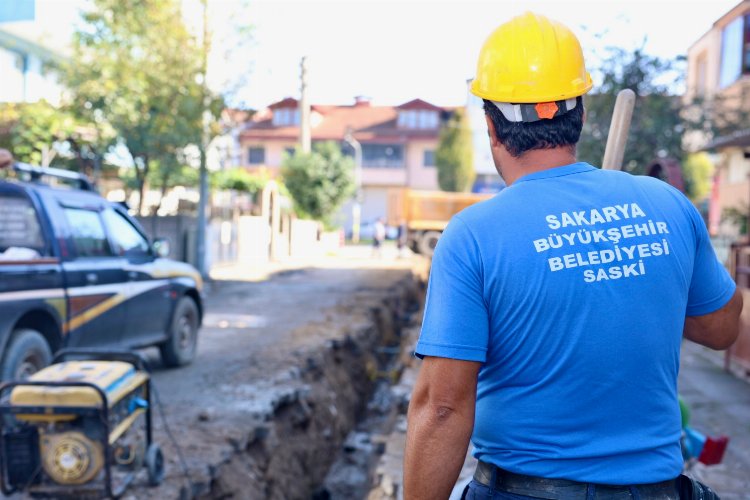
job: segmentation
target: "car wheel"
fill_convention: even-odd
[[[170,325],[169,338],[165,343],[160,346],[161,357],[164,364],[169,367],[175,367],[189,364],[194,358],[196,353],[199,316],[198,308],[195,302],[189,297],[182,297],[178,302]]]
[[[25,380],[38,371],[50,364],[53,356],[49,345],[42,334],[32,329],[17,329],[12,334],[4,354],[0,371],[3,380]]]
[[[418,245],[419,253],[427,257],[432,257],[439,238],[441,236],[441,232],[437,231],[425,231],[421,236],[419,240]]]

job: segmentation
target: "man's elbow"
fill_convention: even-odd
[[[728,305],[728,314],[729,318],[726,322],[725,331],[723,336],[714,348],[714,349],[721,350],[729,348],[736,340],[739,337],[741,321],[740,320],[744,302],[742,293],[738,287]]]
[[[720,310],[707,315],[686,318],[685,331],[685,338],[715,350],[723,350],[729,348],[738,337],[740,329],[740,317],[743,306],[743,298],[741,293],[738,289],[728,303]]]
[[[474,408],[474,399],[468,397],[454,398],[436,397],[432,394],[424,398],[412,398],[409,409],[409,419],[413,421],[419,421],[423,424],[435,429],[444,428],[461,428],[464,422],[473,422]]]

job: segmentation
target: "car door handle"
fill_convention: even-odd
[[[86,276],[86,280],[87,284],[92,285],[97,283],[98,281],[98,275],[95,273],[87,273]]]

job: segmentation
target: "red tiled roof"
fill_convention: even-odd
[[[269,109],[287,108],[296,108],[298,105],[298,101],[292,97],[288,97],[271,105],[270,104]]]
[[[351,128],[355,139],[366,142],[399,142],[417,138],[436,139],[439,133],[439,129],[413,129],[399,128],[397,124],[398,112],[404,109],[427,109],[439,111],[448,111],[448,109],[435,106],[417,99],[400,106],[365,106],[361,105],[333,106],[313,105],[311,109],[320,114],[320,122],[312,128],[312,140],[342,140],[347,130]],[[242,139],[255,140],[297,140],[300,129],[296,126],[277,127],[272,124],[272,113],[269,109],[257,113],[241,135]],[[277,108],[288,99],[272,105]]]
[[[417,98],[400,105],[396,108],[406,110],[433,110],[440,111],[441,108],[425,101]]]

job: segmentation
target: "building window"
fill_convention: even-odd
[[[403,146],[392,144],[362,144],[362,164],[364,167],[383,168],[403,168],[404,164],[403,155]]]
[[[743,57],[742,74],[750,74],[750,13],[744,17],[745,21],[744,37],[743,50]]]
[[[250,147],[248,150],[248,163],[251,165],[260,165],[265,164],[265,147]]]
[[[295,108],[279,108],[273,111],[272,122],[274,126],[294,126],[299,125],[299,110]]]
[[[289,157],[293,157],[295,154],[296,148],[294,147],[286,147],[284,150],[285,154]]]
[[[720,88],[724,88],[730,85],[739,79],[741,75],[749,69],[747,63],[750,56],[746,53],[750,50],[750,40],[745,40],[749,37],[746,25],[748,16],[743,17],[739,17],[727,25],[722,32],[721,65],[719,82]]]
[[[400,128],[417,129],[434,129],[438,127],[439,123],[439,119],[438,112],[433,110],[404,110],[399,113],[398,120],[398,125]]]
[[[426,167],[434,167],[435,165],[435,151],[433,150],[424,150],[423,159],[423,166]]]

